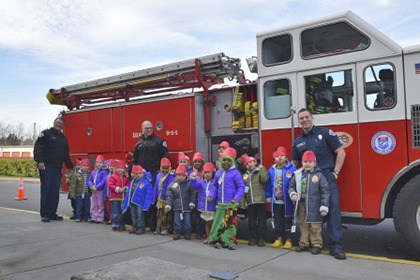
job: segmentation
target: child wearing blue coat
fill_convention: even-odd
[[[291,228],[293,216],[293,203],[288,194],[289,183],[296,169],[291,162],[288,161],[286,149],[280,145],[273,154],[275,164],[269,169],[268,173],[269,179],[266,185],[266,194],[267,202],[271,204],[271,213],[274,220],[274,231],[275,235],[278,239],[272,244],[272,247],[277,248],[283,248],[288,249],[292,248],[291,233]]]
[[[132,234],[143,234],[145,230],[145,218],[144,211],[148,211],[152,200],[153,192],[153,188],[149,180],[149,178],[145,175],[146,171],[142,167],[138,165],[133,165],[131,173],[133,179],[131,181],[127,193],[125,193],[123,202],[122,207],[123,212],[127,212],[129,206],[130,208],[132,220],[132,227],[129,233]]]

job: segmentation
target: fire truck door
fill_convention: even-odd
[[[355,213],[359,216],[362,209],[361,200],[361,169],[358,157],[360,149],[359,144],[359,134],[358,115],[356,87],[355,64],[350,64],[337,67],[332,67],[302,72],[298,73],[297,77],[297,81],[299,89],[298,96],[298,110],[304,107],[308,107],[313,111],[314,125],[330,128],[339,138],[345,148],[346,154],[346,159],[338,180],[341,200],[340,205],[342,211]],[[295,135],[298,136],[301,130]]]
[[[293,114],[291,114],[291,107],[296,107],[297,103],[297,97],[298,93],[296,85],[296,74],[293,73],[285,75],[276,75],[261,77],[258,84],[259,100],[259,113],[261,132],[261,142],[262,160],[264,165],[269,168],[273,163],[272,151],[279,146],[284,146],[291,154],[292,136],[292,131],[291,127]],[[296,120],[294,122],[296,126]]]
[[[360,98],[358,99],[360,136],[360,163],[362,179],[362,194],[363,216],[370,218],[383,217],[379,210],[384,208],[387,186],[395,174],[409,163],[407,150],[411,147],[407,147],[408,140],[407,136],[405,100],[403,78],[403,65],[400,57],[372,60],[357,64],[357,85]]]

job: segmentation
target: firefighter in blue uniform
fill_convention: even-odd
[[[63,161],[70,170],[74,167],[70,159],[68,142],[62,131],[65,122],[60,118],[56,118],[52,127],[41,132],[36,141],[34,147],[34,159],[37,163],[37,168],[39,169],[41,186],[41,190],[40,213],[42,222],[48,222],[51,220],[63,220],[63,217],[57,215],[56,213],[59,201],[59,192],[61,184],[62,169]]]
[[[343,165],[346,154],[344,148],[335,134],[330,129],[314,126],[312,112],[307,108],[301,108],[298,113],[298,119],[303,131],[293,142],[292,157],[295,166],[300,163],[303,153],[308,150],[312,150],[315,154],[317,159],[317,164],[323,171],[329,184],[330,190],[329,214],[328,216],[327,231],[330,241],[330,255],[341,260],[347,259],[342,247],[342,229],[341,214],[339,206],[339,193],[336,181]]]

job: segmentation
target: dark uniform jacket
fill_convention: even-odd
[[[44,163],[46,167],[53,168],[62,168],[63,161],[66,164],[67,168],[72,169],[73,165],[70,159],[69,152],[69,148],[67,140],[64,134],[52,127],[50,129],[46,129],[40,133],[35,143],[34,148],[34,160],[38,163]]]
[[[158,136],[157,137],[154,133],[147,138],[143,135],[140,137],[140,141],[135,145],[135,149],[133,153],[133,159],[132,164],[140,165],[144,168],[149,171],[158,171],[160,166],[160,160],[164,157],[168,157],[168,149],[165,140]]]

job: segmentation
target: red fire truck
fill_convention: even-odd
[[[177,152],[182,151],[191,156],[196,150],[206,154],[206,160],[216,161],[218,143],[226,139],[239,153],[259,154],[263,164],[268,168],[272,163],[272,151],[280,145],[291,148],[292,141],[300,132],[295,111],[303,107],[311,107],[316,125],[329,127],[337,134],[345,147],[347,156],[339,180],[342,214],[346,221],[370,224],[378,223],[386,218],[393,218],[396,229],[412,251],[420,257],[420,93],[420,46],[403,48],[353,13],[346,12],[335,15],[257,34],[257,56],[248,60],[251,72],[258,73],[258,80],[251,82],[245,79],[238,59],[229,58],[222,53],[212,55],[50,90],[47,95],[51,103],[68,106],[68,110],[64,113],[66,124],[65,132],[69,140],[72,156],[94,158],[98,153],[108,158],[124,158],[125,153],[132,151],[139,137],[141,121],[148,119],[155,123],[156,133],[167,140],[171,159],[175,165]],[[238,80],[236,85],[226,85],[225,78]]]

